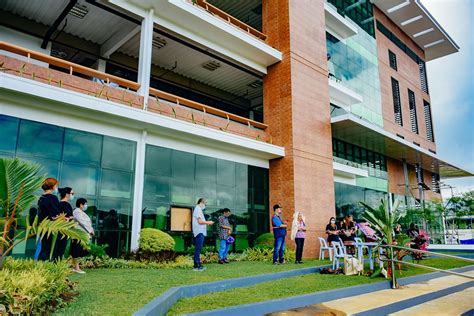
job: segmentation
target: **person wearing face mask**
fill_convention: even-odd
[[[334,241],[339,241],[339,237],[340,229],[336,222],[336,219],[333,217],[331,217],[329,222],[327,226],[326,227],[326,234],[328,235],[328,239],[327,239],[329,246]]]
[[[76,228],[84,231],[89,234],[89,241],[94,235],[94,231],[90,217],[85,213],[87,209],[87,200],[83,198],[79,198],[76,203],[76,207],[73,212],[73,216],[76,223],[77,223]],[[82,257],[86,256],[88,253],[80,244],[77,240],[72,240],[71,245],[71,251],[72,263],[74,267],[73,271],[80,274],[85,274],[85,271],[81,270],[80,266],[76,259]]]
[[[45,193],[39,198],[38,203],[39,212],[38,213],[38,223],[46,219],[53,220],[60,214],[60,208],[59,201],[57,196],[58,188],[59,183],[57,179],[53,178],[46,178],[41,187]],[[45,234],[41,239],[40,244],[37,246],[41,248],[37,257],[38,260],[49,260],[51,251],[52,245],[53,236]]]
[[[69,202],[75,200],[73,189],[69,187],[59,188],[60,201],[59,206],[60,214],[65,214],[67,218],[72,219],[73,217],[73,210],[71,205]],[[65,250],[67,245],[67,237],[59,233],[56,241],[56,246],[54,251],[53,258],[54,260],[61,259],[64,255]]]

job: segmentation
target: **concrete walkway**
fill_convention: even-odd
[[[458,276],[447,276],[420,283],[403,286],[399,289],[395,290],[383,290],[367,294],[359,295],[330,301],[315,305],[290,310],[272,314],[273,315],[314,315],[314,310],[319,310],[323,316],[326,312],[333,312],[338,311],[337,315],[388,315],[459,315],[474,308],[474,289],[472,280]],[[466,273],[474,277],[474,270]]]

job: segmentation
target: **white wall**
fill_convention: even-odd
[[[39,52],[50,55],[51,51],[51,42],[49,42],[46,49],[41,48],[42,39],[37,37],[31,36],[21,32],[16,31],[6,27],[0,26],[0,41],[3,41],[9,43]],[[27,57],[23,57],[6,51],[0,50],[1,54],[22,60],[27,61]],[[48,67],[48,64],[46,63],[34,60],[30,60],[31,63],[39,65],[44,67]]]

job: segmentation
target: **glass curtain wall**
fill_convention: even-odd
[[[173,217],[188,216],[199,198],[203,197],[207,199],[207,206],[204,212],[206,218],[218,222],[219,210],[228,207],[232,212],[230,220],[233,226],[236,238],[235,250],[242,250],[251,245],[255,237],[260,234],[269,231],[268,214],[268,170],[239,163],[151,145],[147,145],[146,151],[142,227],[154,227],[170,233],[176,241],[176,251],[184,251],[193,244],[190,224],[181,225],[185,228],[176,228]],[[208,226],[207,245],[214,245],[217,232],[217,225]],[[181,221],[186,222],[185,218]]]
[[[37,163],[42,166],[42,170],[46,176],[57,178],[60,182],[60,187],[70,186],[74,189],[76,198],[85,197],[88,201],[88,213],[92,220],[96,233],[94,241],[100,244],[108,244],[107,253],[112,256],[117,256],[129,250],[132,219],[132,208],[134,177],[136,143],[131,141],[22,119],[0,115],[0,129],[2,133],[0,140],[0,157],[17,157]],[[32,255],[35,250],[35,240],[30,240],[27,244],[21,245],[13,252],[17,255]],[[20,222],[19,229],[24,228],[24,218]],[[76,204],[71,203],[74,209]],[[42,194],[40,189],[38,195]]]
[[[343,12],[354,21],[357,23],[358,34],[347,38],[344,42],[329,33],[326,33],[326,39],[327,51],[331,58],[330,58],[328,67],[332,73],[336,80],[340,80],[343,85],[360,94],[363,98],[363,103],[351,105],[351,112],[372,123],[383,126],[383,121],[381,103],[381,98],[376,41],[373,34],[374,25],[372,9],[372,4],[368,3],[358,5],[354,1],[340,0],[328,1],[336,6],[339,12]],[[340,108],[334,107],[331,110],[332,117],[346,113]]]
[[[363,202],[370,206],[375,208],[379,206],[381,199],[388,199],[388,194],[384,192],[366,188],[340,183],[334,183],[335,187],[336,213],[337,219],[342,219],[345,215],[350,214],[353,216],[356,221],[361,221],[364,210],[359,202]]]

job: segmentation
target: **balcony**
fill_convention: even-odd
[[[329,88],[330,102],[340,107],[350,113],[350,107],[355,104],[363,102],[363,97],[359,94],[348,88],[342,84],[340,80],[333,76],[330,76],[328,82],[329,80]]]
[[[136,121],[142,127],[149,125],[162,125],[156,128],[174,130],[176,134],[182,133],[192,137],[212,137],[236,146],[252,147],[258,151],[267,151],[268,158],[279,157],[285,153],[282,148],[271,145],[272,141],[265,131],[267,125],[256,121],[155,89],[151,88],[147,107],[144,107],[144,98],[136,92],[140,87],[138,83],[41,53],[0,41],[0,51],[6,51],[5,55],[0,53],[0,89],[4,89],[24,93],[34,94],[32,90],[39,91],[36,96],[66,103],[80,105],[96,112],[105,112],[109,115],[117,115],[121,113],[123,117]],[[54,66],[57,70],[45,67]],[[42,64],[34,64],[39,60]]]
[[[326,2],[324,4],[325,12],[325,16],[326,26],[329,32],[333,34],[341,39],[345,39],[352,36],[357,35],[358,31],[356,27],[353,22],[352,22],[347,18],[338,13],[336,8],[332,5]]]
[[[333,157],[333,164],[334,174],[337,175],[348,178],[353,178],[354,180],[356,176],[363,177],[368,177],[369,175],[367,168],[361,164],[356,163],[348,160],[337,157]]]
[[[218,53],[219,55],[226,56],[239,63],[262,74],[266,74],[269,66],[282,60],[283,54],[265,42],[266,35],[213,5],[205,0],[194,1],[174,0],[133,0],[127,1],[115,0],[111,2],[126,10],[143,16],[150,9],[154,9],[154,21],[159,27],[180,35],[190,41],[196,43]]]

